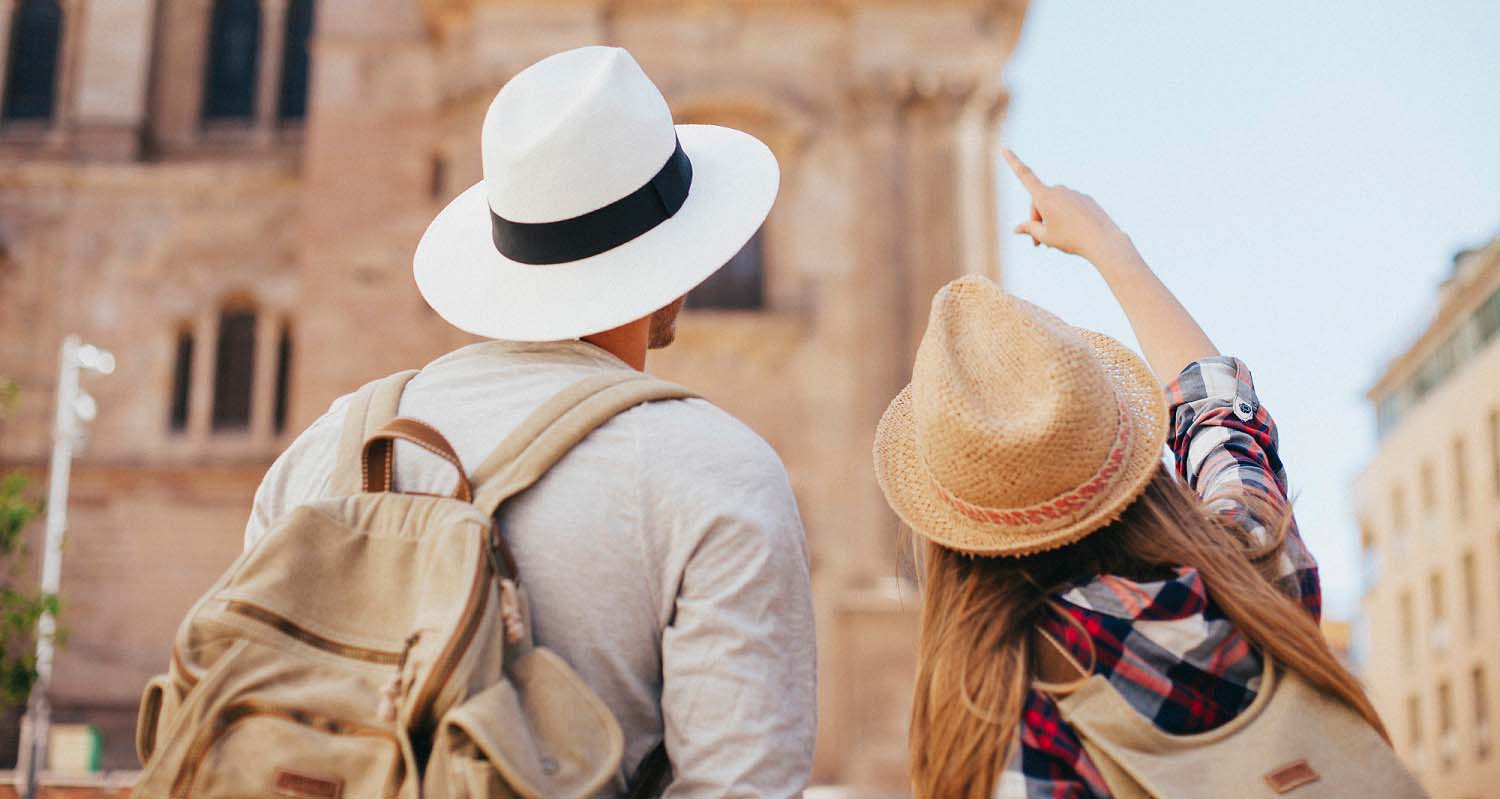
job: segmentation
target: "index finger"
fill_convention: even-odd
[[[1039,190],[1043,189],[1044,185],[1031,169],[1009,148],[1004,148],[1002,152],[1006,162],[1029,193],[1035,195]]]

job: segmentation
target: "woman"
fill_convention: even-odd
[[[1110,797],[1103,764],[1059,710],[1065,691],[1033,679],[1055,645],[1082,675],[1099,675],[1139,714],[1167,733],[1183,735],[1215,729],[1249,708],[1262,684],[1264,655],[1322,696],[1337,699],[1360,731],[1386,733],[1361,687],[1328,649],[1318,627],[1321,600],[1317,570],[1291,519],[1274,423],[1256,396],[1247,367],[1222,355],[1152,272],[1127,237],[1091,198],[1063,187],[1045,185],[1008,150],[1005,157],[1032,197],[1032,215],[1015,232],[1090,261],[1107,281],[1138,335],[1147,362],[1107,336],[1081,331],[977,278],[959,279],[938,293],[908,388],[891,403],[877,433],[875,470],[892,509],[920,536],[918,555],[924,598],[910,746],[912,780],[920,799]],[[1176,474],[1162,463],[1162,443],[1170,444]],[[1317,773],[1287,772],[1288,780],[1317,779]]]

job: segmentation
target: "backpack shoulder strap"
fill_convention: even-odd
[[[1035,687],[1055,696],[1064,696],[1071,693],[1091,676],[1091,672],[1083,668],[1073,656],[1050,634],[1038,627],[1033,631],[1032,644],[1035,659],[1032,673]]]
[[[406,385],[420,370],[407,370],[368,383],[355,392],[347,409],[337,451],[337,461],[330,486],[330,493],[335,496],[355,494],[361,490],[361,457],[366,439],[396,417],[401,395]]]
[[[655,746],[640,762],[628,783],[630,787],[626,799],[655,799],[663,794],[673,775],[673,771],[664,741]]]
[[[571,385],[533,411],[472,474],[473,483],[478,487],[474,503],[484,514],[493,516],[503,502],[530,487],[569,451],[595,429],[625,410],[649,401],[697,397],[696,393],[687,388],[634,371],[618,370],[590,377]]]

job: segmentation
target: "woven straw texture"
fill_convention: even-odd
[[[1064,546],[1113,521],[1142,491],[1157,467],[1168,430],[1162,387],[1141,358],[1113,338],[1071,326],[1039,307],[1008,294],[985,278],[970,276],[950,282],[934,298],[928,326],[918,350],[912,381],[891,403],[878,426],[874,451],[877,479],[892,509],[917,533],[945,547],[977,555],[1024,555]]]

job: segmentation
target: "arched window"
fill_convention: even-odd
[[[757,310],[764,306],[762,227],[726,265],[697,287],[689,294],[686,304],[689,308],[712,309]]]
[[[205,120],[251,119],[254,115],[256,81],[260,42],[260,12],[258,0],[216,0],[213,6],[204,84],[202,115]]]
[[[215,431],[248,429],[250,423],[254,377],[257,315],[253,309],[229,308],[220,314],[215,363],[212,427]]]
[[[217,320],[218,329],[214,351],[210,422],[212,432],[243,432],[251,429],[253,421],[267,415],[272,435],[284,433],[288,420],[292,349],[292,324],[276,313],[260,313],[246,297],[232,300],[223,307]],[[173,333],[173,360],[169,401],[168,430],[173,433],[187,432],[192,425],[193,406],[200,401],[193,396],[197,341],[200,336],[212,336],[211,332],[184,324]],[[273,390],[266,408],[256,407],[255,385],[271,385]],[[274,349],[274,363],[265,363],[256,356],[260,344]],[[274,338],[265,337],[274,330]]]
[[[52,116],[54,109],[62,27],[62,10],[57,0],[21,0],[12,20],[2,116],[8,120],[45,120]]]
[[[309,72],[309,40],[312,33],[314,5],[313,0],[291,0],[287,10],[283,49],[278,108],[278,118],[284,121],[305,119]]]

